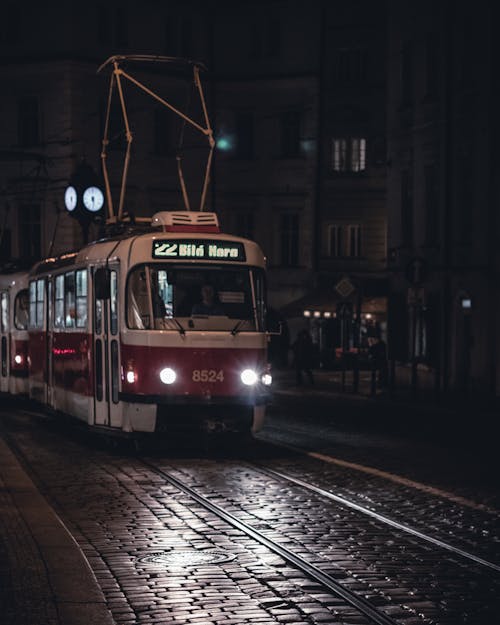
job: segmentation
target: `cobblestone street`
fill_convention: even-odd
[[[76,429],[62,429],[51,421],[24,414],[4,419],[9,441],[38,486],[75,539],[96,580],[101,602],[95,595],[93,608],[106,608],[115,624],[195,623],[199,625],[291,623],[297,625],[375,622],[333,590],[290,563],[287,555],[272,550],[263,540],[275,541],[334,580],[342,588],[394,623],[490,624],[500,608],[500,520],[498,511],[474,499],[380,472],[376,474],[361,466],[304,455],[258,441],[246,447],[160,451],[143,449],[138,453],[105,447],[95,438],[82,437]],[[55,593],[37,555],[36,539],[24,540],[23,521],[4,486],[1,545],[12,574],[2,566],[2,593],[6,623],[68,623],[58,601],[46,601]],[[260,439],[270,441],[278,421],[272,416]],[[176,480],[195,492],[203,501],[178,488]],[[23,594],[28,584],[33,590],[27,599]],[[231,518],[219,517],[217,509],[222,509]],[[316,445],[327,442],[324,431]],[[250,527],[257,535],[247,534],[244,527]]]

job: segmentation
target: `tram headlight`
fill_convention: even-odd
[[[169,385],[174,383],[176,379],[177,376],[175,372],[172,368],[168,367],[163,369],[162,369],[160,373],[160,378],[163,383]]]
[[[242,383],[248,386],[252,386],[256,384],[258,380],[258,376],[256,372],[254,370],[250,369],[245,369],[241,374],[240,376]]]
[[[14,361],[17,365],[21,365],[23,361],[23,358],[21,354],[16,354],[14,357]]]
[[[137,378],[137,376],[134,370],[128,370],[126,374],[126,379],[128,383],[132,384],[136,382]]]
[[[264,385],[266,386],[270,386],[272,383],[272,376],[270,373],[266,372],[261,376],[261,380]]]

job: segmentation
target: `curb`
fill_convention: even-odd
[[[108,609],[101,589],[86,557],[62,521],[38,490],[4,440],[0,438],[0,478],[25,526],[16,528],[21,532],[28,533],[36,545],[41,562],[41,568],[45,573],[51,594],[45,598],[46,604],[55,606],[61,625],[116,625]],[[30,597],[30,587],[20,589],[25,596]],[[2,538],[9,540],[9,535]]]

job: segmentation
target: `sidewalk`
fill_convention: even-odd
[[[2,625],[112,625],[114,621],[106,606],[103,594],[84,555],[60,519],[37,489],[12,452],[0,436],[0,609]]]
[[[294,368],[273,370],[273,376],[271,410],[281,405],[293,410],[306,410],[309,415],[327,414],[317,406],[325,407],[330,406],[343,407],[350,418],[373,421],[376,416],[381,426],[385,423],[414,431],[421,430],[420,434],[450,436],[464,440],[470,437],[481,439],[488,445],[497,439],[495,431],[500,419],[500,408],[488,404],[485,398],[438,396],[435,391],[432,377],[419,371],[419,385],[415,390],[411,385],[411,370],[403,366],[396,373],[396,384],[394,389],[379,389],[374,382],[371,371],[360,370],[358,386],[355,390],[352,370],[346,372],[314,369],[314,386],[310,385],[305,374],[302,386],[297,386]]]

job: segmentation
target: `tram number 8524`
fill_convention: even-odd
[[[197,369],[192,371],[192,380],[195,382],[224,382],[224,374],[223,370],[205,369],[199,370]]]

